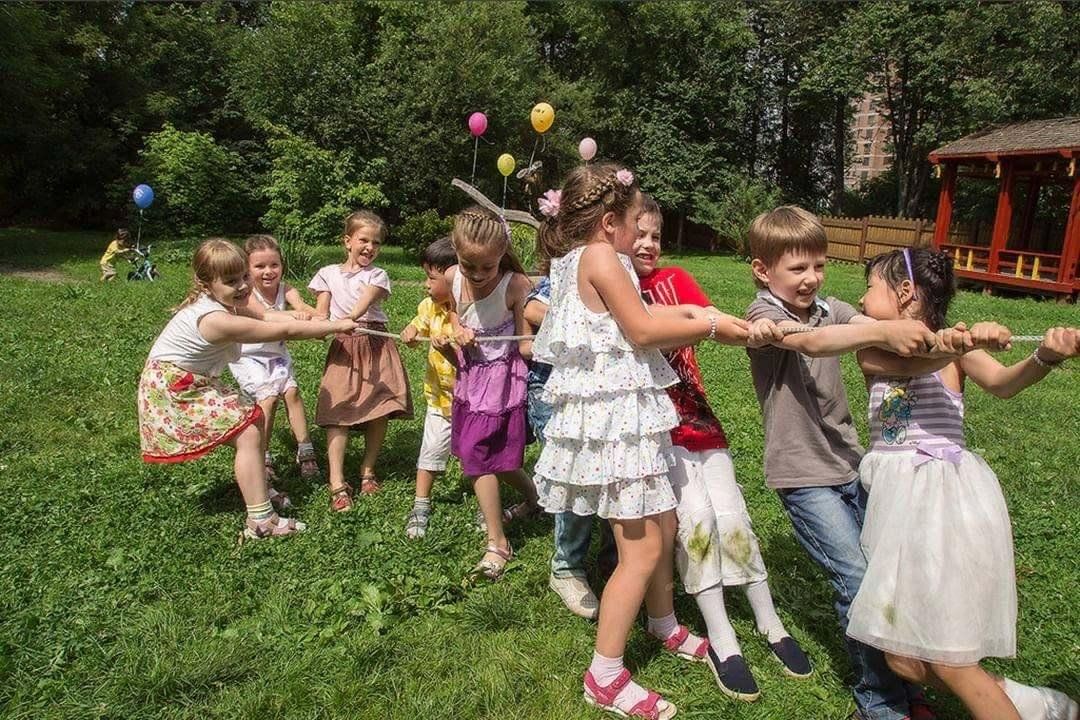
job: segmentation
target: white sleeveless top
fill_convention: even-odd
[[[193,373],[213,377],[219,376],[227,365],[240,357],[240,344],[233,342],[214,344],[205,339],[198,330],[198,322],[205,315],[215,312],[231,312],[225,306],[203,294],[192,303],[179,310],[172,318],[155,341],[147,359],[167,361]]]
[[[466,305],[462,302],[463,280],[462,274],[458,271],[453,278],[452,291],[462,325],[478,331],[485,330],[491,330],[504,325],[509,321],[513,321],[513,312],[507,307],[506,295],[509,284],[513,276],[513,271],[506,271],[493,291],[484,298],[472,301]]]
[[[287,354],[287,349],[284,341],[273,341],[260,343],[245,343],[241,345],[241,352],[243,356],[279,357]],[[252,295],[258,300],[265,310],[276,311],[282,311],[286,310],[285,289],[285,283],[281,282],[279,286],[275,301],[270,304],[257,289],[252,288]]]

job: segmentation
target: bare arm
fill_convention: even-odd
[[[348,332],[356,328],[356,323],[352,320],[324,321],[303,321],[291,319],[283,322],[267,322],[240,315],[234,315],[224,312],[212,312],[202,317],[198,323],[199,331],[207,341],[216,344],[231,342],[242,343],[255,343],[288,340],[319,338],[335,332]]]
[[[515,335],[532,335],[533,331],[525,315],[526,298],[531,289],[531,283],[525,275],[515,274],[511,279],[507,294],[507,303],[513,314],[515,322]],[[533,339],[518,340],[518,351],[526,360],[531,359]]]
[[[371,285],[365,287],[349,315],[354,320],[362,316],[369,308],[373,304],[383,299],[388,295],[387,291],[383,288]]]
[[[980,350],[969,353],[961,359],[961,367],[964,373],[983,389],[999,398],[1010,398],[1046,377],[1057,363],[1080,354],[1080,330],[1060,327],[1050,329],[1036,352],[1044,364],[1040,364],[1031,356],[1009,366],[1003,365],[987,352]]]
[[[288,285],[285,294],[285,299],[291,309],[298,312],[305,313],[311,316],[315,316],[319,314],[316,308],[308,305],[297,288]]]
[[[539,328],[547,314],[549,307],[546,303],[536,299],[532,299],[526,303],[523,312],[525,318],[533,328]]]
[[[661,319],[651,314],[645,306],[611,245],[598,243],[589,247],[583,252],[579,274],[579,285],[586,284],[594,291],[599,300],[610,312],[629,341],[636,346],[644,348],[659,348],[693,344],[707,336],[712,325],[703,309],[697,318],[677,317],[667,317]],[[588,304],[586,295],[582,299]]]
[[[319,291],[316,296],[316,311],[314,315],[329,318],[330,313],[329,311],[330,305],[330,293],[327,291]]]

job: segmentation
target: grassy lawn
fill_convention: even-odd
[[[340,517],[329,512],[326,486],[302,481],[287,459],[294,450],[282,412],[271,444],[308,534],[282,541],[236,545],[244,507],[232,479],[230,450],[194,463],[155,468],[140,462],[134,397],[137,379],[151,343],[188,287],[190,246],[155,246],[163,276],[158,283],[98,283],[97,259],[109,239],[103,234],[0,230],[0,285],[6,316],[0,327],[0,491],[6,509],[0,527],[0,715],[7,718],[595,718],[580,699],[580,677],[591,656],[593,626],[568,614],[546,586],[552,523],[546,518],[513,527],[509,534],[519,557],[498,584],[471,584],[463,579],[481,554],[481,538],[471,525],[476,502],[454,469],[435,489],[433,527],[423,543],[406,542],[402,526],[411,501],[422,419],[393,423],[380,461],[385,490]],[[1008,403],[968,388],[968,441],[998,472],[1012,511],[1020,602],[1018,659],[993,665],[1022,681],[1053,685],[1080,696],[1080,606],[1071,595],[1079,585],[1080,364],[1074,363]],[[762,428],[744,351],[706,344],[698,353],[714,407],[725,424],[781,616],[817,665],[813,679],[786,680],[755,633],[742,593],[729,592],[731,615],[764,695],[753,705],[722,697],[705,666],[686,667],[635,631],[626,656],[641,683],[664,692],[686,718],[845,718],[851,710],[843,650],[825,578],[796,544],[778,501],[762,482]],[[1039,333],[1051,324],[1080,324],[1077,306],[961,293],[954,305],[953,319],[997,319],[1019,333]],[[686,256],[677,260],[696,275],[721,309],[740,315],[754,294],[747,267],[731,257]],[[396,329],[409,320],[421,295],[421,273],[390,246],[378,261],[398,283],[386,306]],[[311,415],[326,343],[304,342],[291,347]],[[853,302],[861,295],[862,275],[856,267],[837,265],[828,270],[828,292]],[[851,405],[865,439],[866,394],[853,360],[843,360]],[[419,409],[424,352],[403,350]],[[682,620],[704,630],[691,599],[676,600]],[[350,472],[358,472],[363,440],[354,438],[346,461]],[[963,717],[956,703],[942,700],[940,718]],[[318,250],[325,263],[340,259],[338,247]],[[1026,344],[1005,355],[1015,361],[1033,349]],[[315,443],[321,454],[325,437],[315,429]]]

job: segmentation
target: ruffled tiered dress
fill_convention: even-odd
[[[533,346],[533,358],[554,366],[541,398],[554,408],[544,432],[545,444],[535,468],[535,481],[541,504],[548,513],[571,512],[614,519],[642,518],[676,508],[677,502],[667,476],[672,464],[670,430],[678,424],[678,416],[665,389],[679,380],[659,351],[635,348],[626,340],[611,313],[594,313],[583,304],[577,288],[578,269],[584,246],[551,263],[551,306]],[[628,257],[618,256],[636,288],[641,289]]]

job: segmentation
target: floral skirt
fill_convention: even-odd
[[[161,463],[180,462],[200,458],[216,447],[227,442],[261,417],[261,409],[251,398],[217,378],[195,374],[167,361],[149,360],[141,373],[138,391],[138,409],[142,457],[145,462]]]

